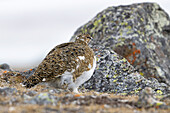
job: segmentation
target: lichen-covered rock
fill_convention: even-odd
[[[98,45],[102,45],[106,48],[110,48],[128,60],[135,68],[140,74],[146,78],[155,78],[159,81],[170,85],[170,19],[168,15],[158,4],[154,3],[142,3],[138,4],[134,4],[126,6],[110,7],[97,14],[94,18],[84,25],[79,28],[71,39],[70,41],[74,40],[76,35],[83,33],[89,33],[95,39],[91,42],[90,46],[94,48]],[[106,60],[102,62],[109,62],[106,58]],[[112,72],[112,70],[105,70],[108,71]]]
[[[147,87],[144,89],[142,89],[144,90],[140,93],[137,106],[140,107],[146,107],[144,108],[154,107],[152,106],[159,108],[157,107],[162,108],[168,108],[170,107],[165,104],[165,103],[158,100],[156,98],[153,93],[152,89]]]
[[[104,48],[100,46],[96,46],[95,51],[95,52],[97,59],[97,64],[96,69],[91,79],[87,81],[87,82],[83,84],[83,87],[90,90],[94,90],[100,92],[118,93],[124,95],[139,94],[140,91],[146,87],[150,87],[154,90],[154,94],[159,94],[157,91],[159,90],[163,94],[167,93],[167,89],[166,91],[167,85],[165,84],[161,84],[154,78],[153,78],[149,80],[145,78],[135,71],[135,68],[123,57],[119,55],[109,48]]]

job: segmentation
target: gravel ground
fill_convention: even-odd
[[[148,113],[152,112],[161,113],[166,113],[170,112],[170,100],[169,95],[163,96],[157,96],[153,95],[152,90],[151,88],[145,88],[145,90],[143,90],[139,96],[126,96],[118,94],[110,93],[105,93],[97,92],[92,90],[88,91],[84,89],[79,89],[81,93],[80,94],[76,94],[65,90],[59,89],[55,89],[51,87],[47,87],[43,84],[39,84],[34,87],[30,89],[26,89],[26,88],[21,86],[20,81],[24,80],[25,78],[18,74],[22,72],[20,72],[16,73],[19,75],[15,76],[9,77],[12,72],[8,71],[3,71],[3,73],[1,69],[0,77],[1,75],[0,84],[0,105],[1,113],[17,113],[38,112],[51,113],[55,112],[60,113],[60,112],[65,113],[83,113],[87,112],[92,113],[92,112],[107,113],[111,112],[118,113],[133,113],[131,112],[138,113]],[[29,73],[33,70],[29,70],[25,72],[23,73]],[[4,74],[9,75],[8,78],[4,77]]]

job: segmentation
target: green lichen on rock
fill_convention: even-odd
[[[90,44],[91,47],[95,49],[96,47],[100,48],[102,46],[104,48],[108,48],[113,50],[120,55],[127,59],[130,64],[134,66],[140,77],[146,77],[142,79],[145,80],[147,85],[156,83],[156,86],[161,86],[159,83],[164,83],[168,85],[170,84],[170,74],[169,76],[170,70],[170,48],[169,44],[170,40],[170,20],[168,15],[158,4],[154,3],[142,3],[138,4],[134,4],[125,6],[109,7],[97,14],[94,18],[84,25],[77,29],[76,33],[72,37],[70,41],[73,41],[78,34],[87,33],[91,35],[95,39]],[[106,69],[101,71],[102,72],[109,71],[102,76],[107,78],[111,77],[115,78],[112,83],[117,83],[117,76],[119,77],[125,74],[130,75],[123,71],[124,68],[120,67],[117,69],[121,69],[120,73],[107,74],[117,70],[106,67]],[[143,88],[146,86],[142,85],[140,87],[138,82],[137,85],[132,88],[134,92],[138,92],[138,88]],[[112,58],[112,63],[116,61],[121,65],[123,65],[123,61],[121,64],[120,56],[116,55],[118,60],[113,61]],[[121,82],[125,85],[122,89],[125,93],[128,89],[125,89],[125,86],[129,84]],[[102,66],[96,69],[95,73],[98,71],[96,70],[105,69]],[[93,82],[98,84],[100,81],[94,80]],[[118,86],[114,85],[110,86],[113,89]],[[103,86],[100,84],[104,83],[101,78],[101,82],[98,86]],[[101,61],[98,61],[97,65],[101,65]],[[108,58],[103,61],[107,64]],[[95,55],[100,55],[99,50]],[[95,79],[94,75],[90,81]],[[115,91],[119,90],[121,94],[122,93],[119,89],[115,89]],[[155,90],[155,91],[160,89],[158,87]],[[114,66],[111,68],[118,68]],[[107,87],[108,84],[104,85]],[[104,91],[103,89],[99,91]],[[91,85],[89,82],[89,86]],[[126,80],[126,78],[123,79]],[[151,81],[151,83],[148,82]]]
[[[147,79],[142,76],[138,73],[137,73],[135,68],[123,57],[119,55],[115,52],[109,48],[101,47],[103,46],[95,45],[97,46],[93,46],[95,51],[94,51],[97,58],[97,64],[96,69],[93,75],[90,80],[89,80],[81,86],[83,87],[90,90],[94,90],[100,92],[116,93],[117,94],[126,95],[139,94],[141,90],[145,88],[146,87],[151,87],[156,95],[158,91],[159,92],[162,92],[162,94],[166,94],[168,90],[166,89],[167,87],[167,85],[163,83],[161,84],[154,78]]]

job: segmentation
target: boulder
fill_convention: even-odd
[[[89,45],[94,49],[96,56],[102,56],[98,58],[97,67],[92,78],[83,85],[89,89],[94,89],[98,91],[115,91],[123,93],[124,92],[132,92],[137,90],[141,84],[135,84],[137,80],[141,82],[144,80],[141,87],[142,89],[147,85],[153,86],[156,91],[161,89],[170,85],[170,49],[170,19],[168,15],[158,4],[154,3],[140,3],[136,4],[128,5],[125,6],[109,7],[99,13],[92,19],[88,22],[76,30],[70,41],[73,41],[77,35],[85,33],[90,34],[94,39]],[[155,89],[154,87],[156,86],[162,86]],[[130,87],[133,90],[129,90]]]

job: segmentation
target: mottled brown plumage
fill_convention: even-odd
[[[94,53],[92,49],[88,46],[89,41],[91,40],[91,36],[86,34],[87,35],[79,35],[74,42],[64,43],[57,46],[51,50],[42,62],[41,62],[36,70],[33,75],[28,78],[23,84],[24,85],[28,88],[29,88],[43,81],[45,81],[52,84],[55,83],[55,87],[64,87],[64,84],[68,85],[72,83],[72,82],[76,84],[76,81],[79,85],[74,86],[77,88],[74,88],[75,87],[71,85],[69,88],[76,92],[77,92],[77,89],[82,83],[78,83],[78,82],[82,80],[77,81],[76,80],[79,76],[79,79],[81,79],[80,77],[83,73],[84,75],[82,76],[86,76],[86,73],[85,74],[82,72],[91,72],[90,71],[92,68],[94,72],[95,65],[93,64],[96,63]],[[83,77],[83,82],[87,81],[92,75],[91,73],[90,73],[91,75],[87,75],[88,76],[87,79]],[[66,77],[70,77],[71,74],[73,76],[67,81]],[[62,77],[63,75],[63,79]],[[65,79],[64,77],[65,75]]]

